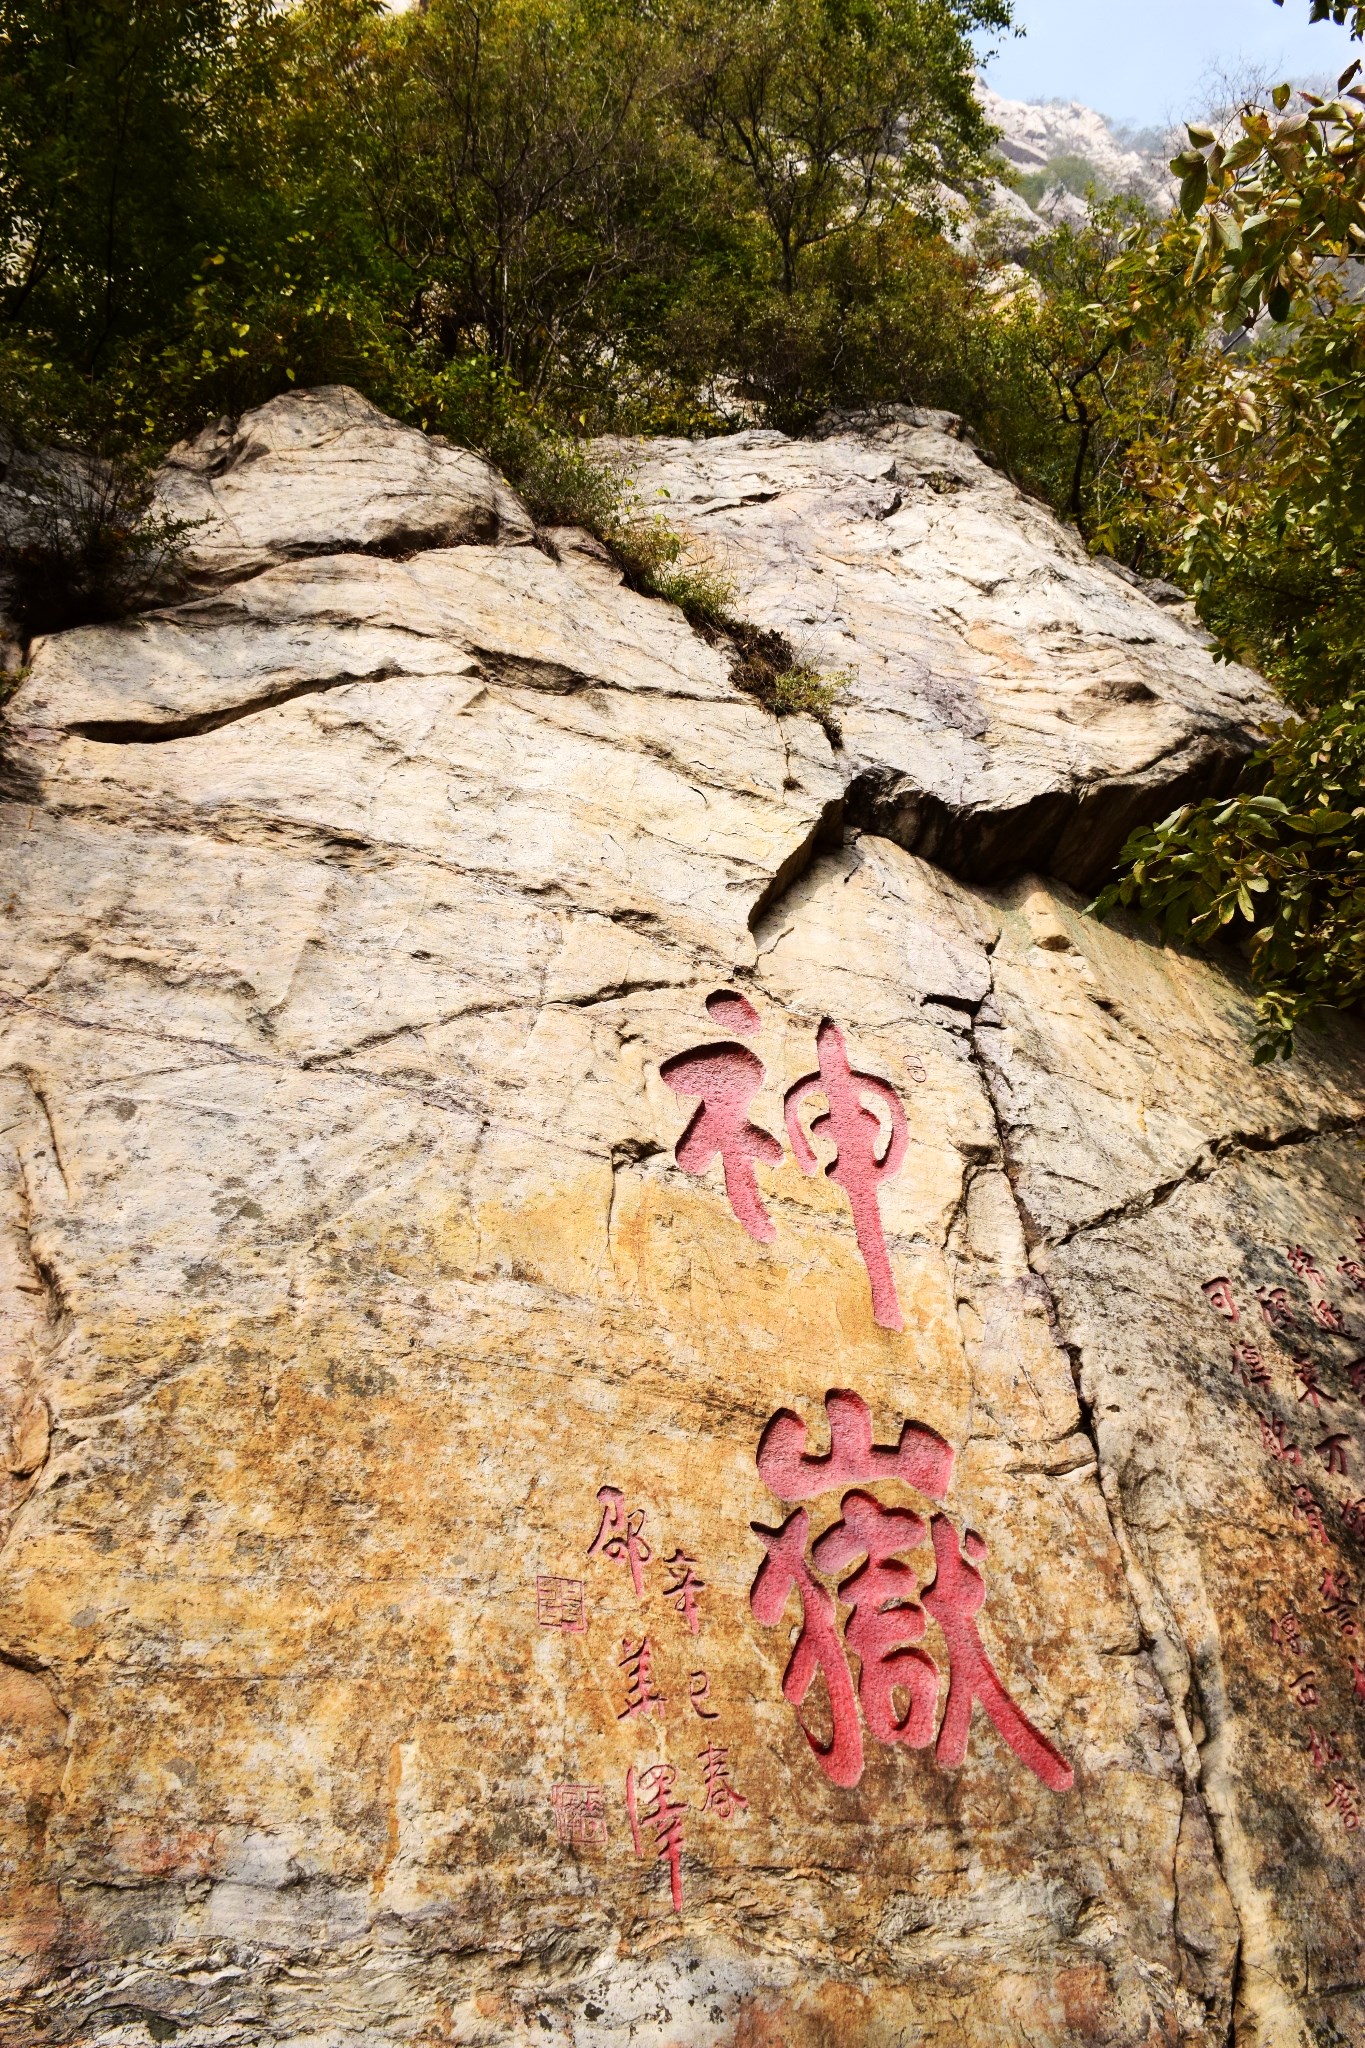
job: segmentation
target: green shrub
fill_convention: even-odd
[[[1365,996],[1365,692],[1357,692],[1335,706],[1284,723],[1252,764],[1253,791],[1185,807],[1160,824],[1132,835],[1120,855],[1124,870],[1092,906],[1102,915],[1122,905],[1154,918],[1168,939],[1204,946],[1224,936],[1246,941],[1252,979],[1259,990],[1256,1062],[1292,1053],[1296,1030],[1328,1009],[1348,1008]]]
[[[0,523],[0,573],[6,585],[5,609],[26,642],[42,634],[118,618],[164,599],[175,591],[188,522],[171,518],[156,508],[153,480],[147,469],[128,462],[20,454],[11,458],[5,477],[3,519]]]

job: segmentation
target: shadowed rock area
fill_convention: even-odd
[[[1275,1069],[1249,1066],[1251,999],[1235,971],[1086,918],[1080,904],[1134,821],[1231,781],[1275,702],[1258,677],[1214,663],[1185,617],[1098,565],[937,418],[631,448],[639,485],[732,564],[744,614],[850,678],[840,748],[809,718],[774,719],[734,683],[728,656],[562,531],[550,549],[491,469],[330,390],[278,400],[176,452],[163,491],[196,527],[185,603],[40,641],[8,712],[0,1110],[1,1849],[4,2042],[202,2048],[468,2048],[1224,2047],[1361,2043],[1365,1510],[1365,1038],[1344,1018]]]

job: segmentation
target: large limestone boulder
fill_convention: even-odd
[[[769,718],[670,607],[631,595],[587,546],[523,547],[521,520],[386,559],[358,544],[270,565],[161,615],[42,642],[13,705],[8,743],[0,1196],[5,1552],[0,1613],[5,2042],[366,2047],[381,2042],[714,2048],[1361,2041],[1362,1759],[1362,1031],[1346,1019],[1275,1070],[1249,1066],[1250,1001],[1235,972],[1090,921],[1025,830],[989,885],[949,874],[858,811],[877,717],[941,742],[924,679],[978,627],[1063,651],[1030,753],[996,678],[973,772],[1023,790],[1106,660],[1140,665],[1153,731],[1078,724],[1052,790],[1071,824],[1118,778],[1170,794],[1234,757],[1269,700],[992,478],[968,486],[1033,565],[931,617],[938,571],[849,580],[839,604],[871,673],[907,649],[891,712],[849,710],[842,751],[810,720]],[[797,591],[800,523],[781,490],[767,501]],[[820,468],[830,444],[765,443],[768,460]],[[882,440],[846,434],[836,460],[885,466]],[[811,583],[832,531],[811,485]],[[925,504],[924,563],[954,564]],[[267,408],[283,443],[312,400]]]
[[[849,679],[840,717],[849,764],[849,818],[971,879],[995,880],[1033,865],[1086,888],[1108,873],[1128,832],[1194,795],[1229,787],[1254,743],[1256,725],[1276,708],[1264,686],[1246,670],[1215,664],[1194,621],[1087,556],[1079,541],[958,438],[952,414],[901,412],[853,429],[834,420],[822,438],[799,442],[765,429],[708,441],[610,443],[628,463],[640,494],[701,540],[735,577],[744,616],[785,633],[802,658]]]
[[[205,587],[231,582],[291,559],[355,551],[391,555],[473,541],[530,539],[531,523],[519,500],[487,462],[465,450],[449,447],[385,417],[357,393],[344,387],[322,387],[278,398],[236,421],[222,420],[173,450],[160,476],[159,498],[166,515],[184,523],[184,564],[191,581]]]

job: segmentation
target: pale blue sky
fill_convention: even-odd
[[[1278,76],[1336,75],[1361,48],[1351,44],[1345,28],[1309,22],[1309,0],[1287,0],[1282,9],[1269,0],[1016,0],[1015,15],[1028,34],[1004,41],[985,74],[988,83],[1007,97],[1036,100],[1054,97],[1080,100],[1119,120],[1147,124],[1182,115],[1199,103],[1201,89],[1212,67],[1250,65]]]

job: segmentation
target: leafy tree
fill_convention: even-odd
[[[984,169],[992,136],[974,95],[971,31],[1009,27],[1011,0],[736,0],[705,0],[699,7],[685,7],[679,23],[685,43],[699,52],[696,68],[681,97],[685,118],[741,181],[775,245],[781,292],[793,297],[804,253],[931,189],[936,178],[958,179]]]
[[[1360,0],[1311,0],[1310,20],[1314,22],[1330,20],[1339,25],[1351,24],[1352,35],[1358,38],[1365,37],[1365,4]],[[1275,0],[1276,5],[1282,6],[1285,0]]]
[[[1253,977],[1262,989],[1259,1059],[1291,1052],[1297,1027],[1324,1007],[1346,1007],[1360,1000],[1365,943],[1365,701],[1360,687],[1365,621],[1365,307],[1349,289],[1365,238],[1365,102],[1350,66],[1331,101],[1277,87],[1272,109],[1246,107],[1231,140],[1196,127],[1174,167],[1182,176],[1181,210],[1162,235],[1122,260],[1129,337],[1149,336],[1190,304],[1222,323],[1222,347],[1208,351],[1181,396],[1177,432],[1136,446],[1132,472],[1225,655],[1258,660],[1306,712],[1280,728],[1254,764],[1248,790],[1227,802],[1191,806],[1124,848],[1128,871],[1099,901],[1128,903],[1158,916],[1168,931],[1204,944],[1224,932],[1246,938]]]
[[[446,358],[477,351],[538,387],[556,360],[601,336],[609,287],[651,260],[649,212],[667,170],[660,144],[660,101],[669,81],[671,51],[642,15],[611,0],[433,0],[425,9],[383,19],[369,5],[317,8],[311,17],[329,61],[316,72],[349,183],[363,200],[393,312],[415,343],[429,342]]]
[[[0,246],[0,311],[11,364],[55,362],[68,385],[94,386],[144,336],[171,332],[202,255],[233,240],[248,213],[258,213],[263,128],[279,26],[268,0],[0,0],[0,199],[7,230]]]
[[[1154,828],[1133,835],[1123,853],[1128,870],[1098,899],[1101,909],[1130,905],[1157,919],[1169,939],[1203,945],[1240,930],[1248,936],[1251,973],[1260,990],[1256,1062],[1292,1053],[1297,1029],[1323,1009],[1350,1007],[1365,995],[1365,691],[1326,710],[1283,724],[1254,762],[1259,788],[1226,800],[1188,806]]]
[[[1084,225],[1060,224],[1026,253],[1026,276],[1020,288],[1000,300],[998,325],[1013,345],[1003,390],[1020,418],[998,417],[992,439],[1017,478],[1044,494],[1093,546],[1131,558],[1142,554],[1144,521],[1135,515],[1127,468],[1130,447],[1168,403],[1189,351],[1198,345],[1198,321],[1174,312],[1138,345],[1124,346],[1125,295],[1114,266],[1130,240],[1146,238],[1150,221],[1140,201],[1117,198],[1093,205]]]

